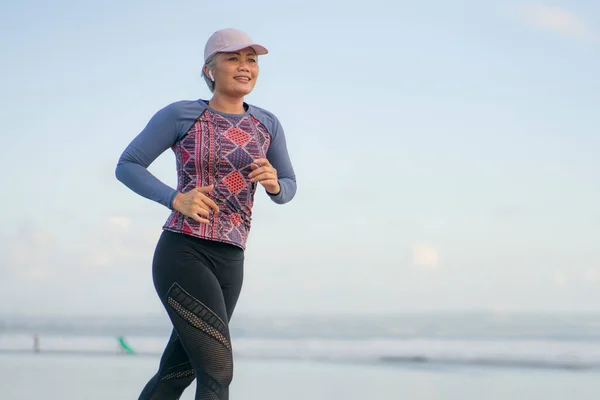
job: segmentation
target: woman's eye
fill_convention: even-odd
[[[228,59],[231,61],[235,61],[238,59],[236,57],[232,57]]]
[[[254,63],[257,61],[254,59],[249,59],[249,62]]]

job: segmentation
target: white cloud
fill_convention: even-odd
[[[586,38],[591,36],[591,32],[589,28],[582,18],[572,13],[557,7],[540,5],[527,5],[520,8],[521,15],[525,18],[526,22],[536,27],[553,31],[568,36],[580,38]]]
[[[7,240],[6,258],[3,262],[9,270],[9,273],[19,279],[32,280],[40,280],[48,278],[51,275],[50,270],[55,258],[55,241],[53,235],[48,232],[37,229],[28,226],[24,226],[16,232],[14,237]]]
[[[122,229],[126,229],[130,226],[132,222],[130,218],[116,216],[112,216],[108,218],[108,222],[111,226],[115,226],[120,228]]]
[[[437,251],[433,248],[429,246],[422,244],[418,244],[413,246],[412,252],[413,254],[413,264],[420,267],[437,267],[439,260]]]
[[[0,233],[0,301],[0,315],[5,312],[32,313],[86,313],[90,312],[113,313],[151,312],[160,309],[152,283],[151,264],[154,247],[161,230],[145,222],[131,221],[129,229],[124,229],[128,224],[125,220],[106,217],[100,224],[75,222],[58,227],[51,226],[52,232],[34,224],[24,224],[11,231]]]
[[[51,232],[34,225],[24,224],[13,233],[0,236],[0,277],[22,282],[45,281],[52,281],[67,274],[84,274],[92,268],[102,267],[104,271],[146,267],[150,264],[155,244],[161,227],[153,229],[141,224],[135,224],[135,229],[130,229],[134,225],[132,219],[113,216],[105,219],[102,225],[85,225],[76,229],[66,229],[67,233]]]
[[[557,271],[559,272],[555,272],[553,277],[554,285],[557,287],[564,287],[568,284],[569,280],[569,279],[566,273],[561,271]]]
[[[30,280],[39,280],[46,279],[50,277],[49,269],[43,267],[33,266],[27,268],[20,272],[19,277]]]
[[[130,219],[125,217],[111,216],[106,220],[106,224],[92,229],[80,248],[80,257],[88,267],[127,268],[142,265],[148,265],[151,260],[154,248],[160,232],[160,227],[151,229],[146,225],[136,223],[134,229],[128,229],[135,223]]]
[[[590,268],[583,272],[582,277],[585,282],[591,283],[595,283],[600,282],[600,271],[596,269],[592,269]]]

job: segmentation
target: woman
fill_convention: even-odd
[[[116,168],[116,178],[139,195],[157,202],[172,210],[164,226],[154,254],[152,269],[154,285],[173,325],[173,331],[160,361],[158,371],[141,392],[140,399],[165,400],[178,398],[196,377],[196,399],[227,400],[233,373],[232,349],[228,325],[240,293],[243,277],[244,253],[250,227],[254,194],[260,184],[274,203],[283,204],[292,200],[296,191],[296,179],[288,154],[284,132],[277,118],[269,112],[244,102],[244,97],[252,91],[259,75],[258,56],[269,53],[266,48],[253,42],[245,33],[234,29],[215,31],[205,46],[203,76],[213,95],[210,101],[200,100],[175,102],[158,111],[143,130],[125,149]],[[178,181],[177,190],[171,188],[152,175],[146,168],[169,147],[175,152]]]

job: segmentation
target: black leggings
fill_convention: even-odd
[[[161,358],[158,371],[145,386],[139,400],[178,400],[184,390],[196,379],[196,400],[229,400],[229,386],[233,377],[233,360],[229,329],[229,322],[241,291],[243,276],[244,250],[229,244],[199,239],[187,235],[163,231],[156,247],[153,262],[153,279],[155,287],[173,325],[171,336]]]

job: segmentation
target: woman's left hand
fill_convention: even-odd
[[[265,157],[260,159],[256,159],[251,166],[253,170],[248,176],[252,182],[260,182],[267,191],[271,194],[275,195],[280,192],[280,186],[278,182],[277,174],[276,170]]]

